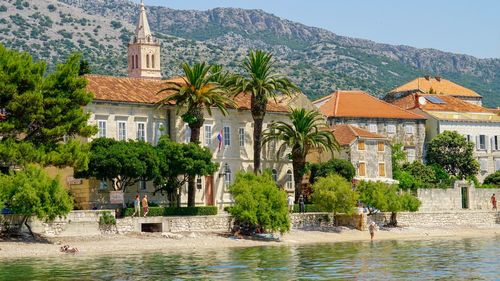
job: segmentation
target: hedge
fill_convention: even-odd
[[[312,204],[305,204],[305,212],[322,212],[316,205]],[[299,205],[297,204],[295,204],[293,210],[294,213],[299,213]]]
[[[199,207],[183,207],[179,208],[175,207],[149,207],[149,211],[147,216],[200,216],[213,215],[217,215],[217,206],[201,206]],[[134,208],[126,208],[124,211],[124,216],[131,216],[134,212]],[[141,215],[143,215],[142,208],[141,209]]]

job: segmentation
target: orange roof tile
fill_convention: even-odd
[[[362,91],[337,91],[330,95],[330,99],[320,106],[319,109],[321,113],[328,117],[351,117],[374,118],[415,119],[425,119],[425,117],[419,115],[378,99]]]
[[[446,95],[459,96],[477,97],[481,97],[479,94],[472,90],[464,87],[446,79],[441,78],[437,77],[419,77],[402,85],[390,91],[388,95],[404,92],[409,92],[418,91],[424,93],[431,93],[431,88],[434,93]]]
[[[447,95],[435,94],[415,94],[415,93],[393,101],[392,104],[396,105],[404,109],[410,109],[419,108],[425,111],[437,111],[458,112],[462,112],[491,113],[492,110],[467,102],[455,97]],[[434,97],[439,99],[444,103],[434,103],[426,97]],[[424,103],[419,102],[419,100],[422,96],[424,99]]]
[[[109,101],[134,103],[155,104],[170,94],[166,92],[157,94],[160,90],[164,88],[167,81],[171,81],[183,83],[183,79],[178,77],[166,80],[150,79],[122,77],[105,76],[97,75],[84,75],[88,82],[87,90],[94,94],[94,100],[105,101]],[[239,109],[244,110],[249,110],[251,101],[250,95],[244,94],[239,94],[234,99]],[[289,112],[288,108],[283,105],[278,104],[273,100],[269,100],[267,108],[269,112]]]
[[[350,145],[356,138],[377,139],[387,139],[384,136],[367,131],[358,127],[346,124],[340,124],[332,127],[332,132],[334,136],[338,143],[342,146],[346,145]]]

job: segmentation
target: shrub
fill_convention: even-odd
[[[352,214],[358,198],[358,194],[351,189],[351,183],[341,176],[335,174],[331,174],[324,178],[320,178],[312,187],[313,191],[312,198],[313,203],[317,206],[319,210],[328,212]]]
[[[313,184],[320,177],[325,177],[331,173],[335,173],[343,177],[349,181],[351,181],[355,175],[355,169],[351,162],[343,159],[333,159],[324,163],[315,164],[311,164],[309,168],[311,172],[310,181]]]
[[[491,174],[486,177],[483,183],[483,185],[486,185],[500,187],[500,170],[493,173]]]
[[[47,7],[50,12],[54,12],[56,9],[56,8],[53,4],[49,4]]]
[[[250,232],[254,229],[259,232],[259,230],[284,233],[290,229],[290,223],[287,206],[287,196],[284,190],[276,188],[276,184],[273,180],[270,173],[267,172],[262,175],[256,175],[250,172],[248,173],[241,172],[236,175],[235,182],[229,186],[229,191],[232,195],[234,199],[234,205],[228,210],[235,219],[235,228],[242,225],[246,228],[241,230],[245,233]]]
[[[321,212],[320,208],[317,205],[313,204],[305,204],[305,212]],[[298,204],[295,204],[293,210],[294,213],[298,213],[300,209]]]
[[[217,206],[200,206],[198,207],[150,207],[149,209],[148,216],[200,216],[217,215]],[[124,211],[124,216],[131,216],[134,212],[134,208],[126,208]]]
[[[103,211],[102,213],[101,211],[101,215],[99,219],[99,223],[101,226],[105,226],[116,225],[116,220],[114,216],[110,214],[112,213],[108,211]]]
[[[0,8],[0,12],[4,12],[8,10],[6,6],[5,5],[1,5]]]

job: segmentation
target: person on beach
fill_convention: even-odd
[[[373,240],[376,229],[376,225],[375,222],[371,222],[368,228],[369,230],[370,235],[371,239],[372,242]]]
[[[290,194],[289,194],[287,199],[289,212],[292,213],[293,213],[294,203],[294,199],[292,195]]]
[[[144,217],[146,217],[149,211],[148,202],[147,195],[144,195],[144,196],[142,200],[142,205],[143,209]]]
[[[496,212],[497,208],[497,201],[494,193],[491,198],[491,201],[493,210],[495,210]]]
[[[299,213],[305,213],[305,201],[303,195],[300,195],[298,200],[299,206]]]
[[[134,202],[134,213],[132,215],[133,218],[136,214],[139,216],[140,216],[140,196],[138,195],[136,195]]]

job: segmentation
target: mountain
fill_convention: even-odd
[[[175,10],[164,7],[148,7],[148,17],[151,28],[162,44],[162,70],[164,76],[179,75],[181,61],[206,61],[223,65],[234,71],[240,71],[240,63],[250,49],[262,48],[273,53],[280,69],[302,88],[305,94],[314,99],[328,94],[335,89],[363,89],[377,96],[382,96],[391,89],[418,76],[427,75],[438,75],[475,90],[484,97],[484,105],[492,107],[500,106],[500,59],[479,59],[472,56],[450,53],[432,49],[420,49],[399,45],[380,44],[372,41],[340,36],[326,30],[307,26],[278,17],[260,10],[250,10],[227,8],[219,8],[206,11]],[[126,75],[126,46],[134,30],[138,14],[138,5],[126,0],[0,0],[0,43],[14,49],[28,51],[37,59],[48,60],[49,68],[75,51],[80,51],[91,64],[93,72],[103,74]]]

